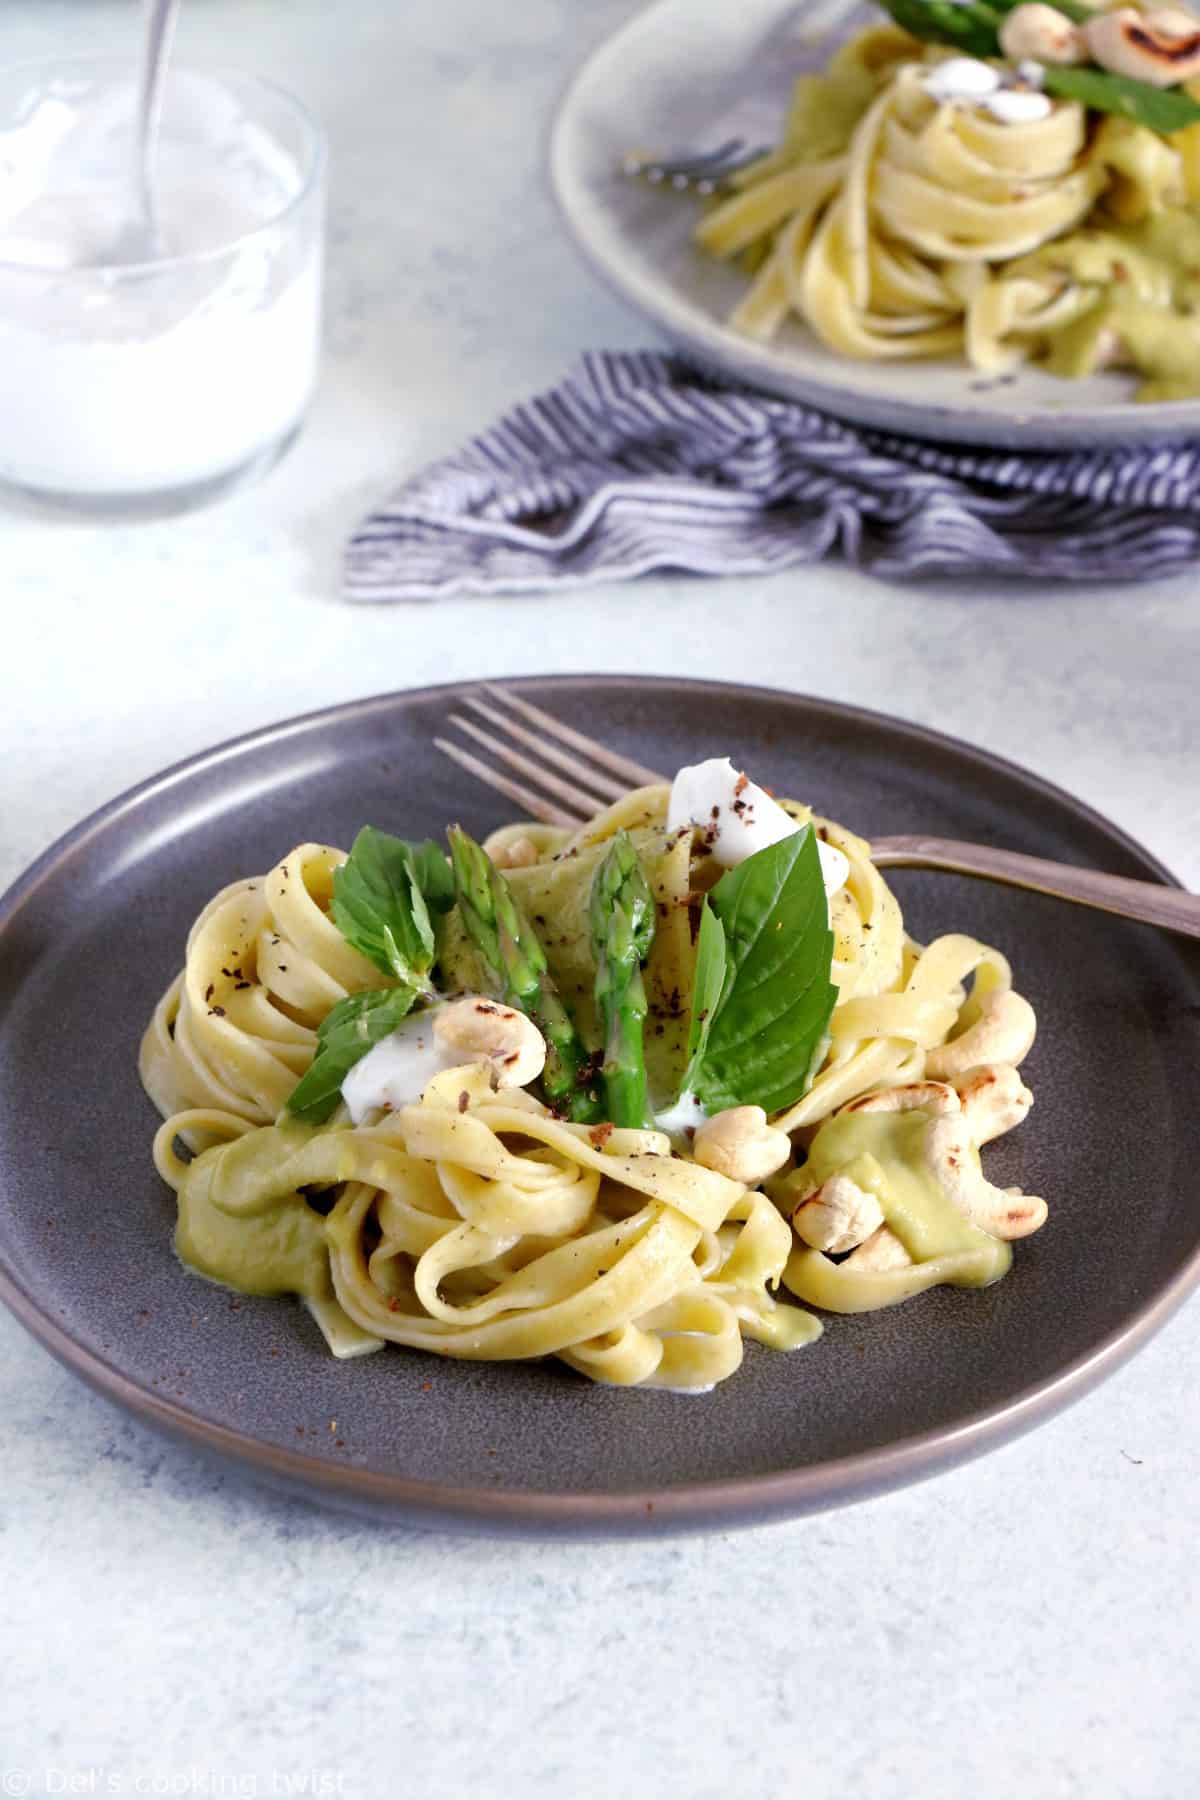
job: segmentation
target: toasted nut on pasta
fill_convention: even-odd
[[[491,859],[499,870],[529,867],[535,865],[539,859],[539,854],[536,846],[529,837],[519,836],[496,851]]]
[[[1175,10],[1160,10],[1144,14],[1125,6],[1115,11],[1100,13],[1083,24],[1082,33],[1092,58],[1104,69],[1162,88],[1188,81],[1200,73],[1200,19]]]
[[[1036,1017],[1030,1003],[1010,989],[997,989],[982,999],[980,1017],[960,1036],[926,1054],[925,1074],[936,1080],[951,1080],[973,1068],[986,1063],[1001,1063],[1016,1067],[1021,1063],[1033,1045],[1036,1033]]]
[[[499,1087],[523,1087],[542,1073],[546,1058],[546,1043],[536,1025],[520,1011],[483,997],[469,996],[438,1008],[433,1019],[433,1036],[443,1048],[466,1061],[488,1060],[493,1066]]]
[[[941,1081],[924,1081],[875,1090],[859,1097],[840,1109],[841,1113],[866,1112],[888,1112],[921,1109],[933,1116],[958,1112],[960,1108],[960,1097],[954,1086]]]
[[[697,1129],[693,1150],[695,1161],[748,1187],[753,1187],[783,1166],[791,1155],[791,1142],[786,1134],[768,1125],[765,1111],[760,1106],[746,1105],[723,1110]]]
[[[1017,1069],[1008,1064],[988,1063],[970,1068],[950,1083],[930,1080],[871,1091],[841,1108],[839,1114],[900,1112],[919,1109],[934,1117],[963,1114],[975,1145],[982,1146],[1022,1123],[1033,1102],[1033,1094],[1023,1083]]]
[[[1023,1083],[1017,1070],[1009,1065],[986,1064],[966,1072],[955,1083],[962,1110],[975,1145],[980,1146],[1007,1132],[1023,1121],[1033,1102],[1033,1094]]]
[[[1048,1215],[1045,1201],[1016,1189],[1002,1190],[989,1183],[977,1165],[969,1123],[961,1117],[950,1116],[931,1120],[925,1132],[924,1149],[929,1170],[954,1207],[981,1230],[996,1238],[1011,1239],[1026,1236],[1040,1228]]]
[[[1097,332],[1093,342],[1091,355],[1093,369],[1097,371],[1112,368],[1126,368],[1130,366],[1130,352],[1120,332],[1112,326],[1106,326]]]
[[[849,1257],[845,1266],[862,1272],[873,1273],[912,1266],[912,1259],[902,1242],[884,1223],[876,1230],[874,1234],[856,1248]]]
[[[979,1165],[978,1148],[1022,1121],[1033,1100],[1013,1066],[990,1064],[971,1068],[953,1085],[935,1080],[912,1083],[868,1093],[841,1109],[838,1118],[851,1114],[915,1112],[924,1115],[919,1154],[925,1170],[956,1211],[986,1234],[1004,1240],[1036,1232],[1048,1216],[1045,1201],[1016,1189],[1002,1190],[988,1182]],[[844,1170],[835,1170],[821,1185],[804,1193],[791,1214],[796,1233],[813,1248],[835,1254],[851,1250],[854,1267],[870,1271],[904,1267],[912,1260],[902,1241],[886,1226],[883,1206]]]
[[[1034,0],[1034,3],[1018,5],[1004,20],[999,33],[1000,47],[1006,56],[1017,62],[1027,59],[1062,65],[1077,64],[1087,60],[1088,51],[1080,28],[1052,6]]]
[[[813,1193],[802,1199],[793,1211],[792,1222],[799,1236],[813,1248],[829,1253],[840,1253],[854,1249],[877,1232],[884,1222],[884,1215],[875,1195],[863,1189],[847,1175],[835,1174]]]

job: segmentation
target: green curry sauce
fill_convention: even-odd
[[[785,1283],[798,1298],[827,1310],[846,1313],[869,1310],[913,1296],[940,1282],[980,1288],[1000,1279],[1011,1266],[1011,1247],[976,1228],[955,1209],[926,1165],[923,1138],[931,1116],[920,1109],[888,1113],[850,1113],[829,1119],[816,1131],[805,1167],[785,1185],[810,1188],[841,1172],[877,1199],[887,1224],[913,1260],[909,1266],[875,1271],[856,1267],[852,1261],[838,1262],[811,1248],[796,1249],[789,1260]]]
[[[1200,215],[1185,207],[1167,207],[1141,221],[1080,231],[1034,255],[1027,265],[1067,275],[1082,287],[1083,309],[1074,320],[1056,329],[1047,346],[1045,365],[1054,374],[1069,377],[1085,376],[1098,366],[1111,333],[1145,379],[1136,396],[1143,401],[1166,401],[1200,397]]]
[[[188,1266],[211,1279],[250,1294],[271,1295],[293,1293],[316,1298],[331,1293],[325,1222],[296,1189],[305,1171],[296,1167],[297,1159],[314,1137],[309,1128],[291,1122],[247,1134],[192,1161],[177,1190],[178,1216],[175,1238],[176,1252]]]

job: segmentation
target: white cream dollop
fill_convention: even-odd
[[[1053,109],[1053,103],[1047,95],[1037,89],[1001,88],[983,102],[987,110],[1000,122],[1010,124],[1036,122],[1049,116]]]
[[[1024,88],[1007,85],[1002,72],[975,58],[950,57],[932,67],[923,78],[922,85],[927,95],[937,103],[964,102],[980,106],[1002,123],[1028,123],[1047,117],[1053,109],[1053,102],[1034,86]]]
[[[408,1017],[355,1064],[342,1082],[342,1095],[355,1125],[360,1125],[370,1112],[385,1107],[395,1109],[418,1101],[426,1085],[436,1075],[460,1059],[444,1051],[434,1035],[433,1022],[438,1008],[432,1007]]]
[[[924,76],[922,84],[926,93],[937,101],[978,100],[993,94],[1001,87],[1002,79],[998,71],[983,61],[968,57],[950,57],[938,63]]]
[[[733,868],[752,855],[804,829],[772,797],[736,769],[728,757],[711,759],[680,769],[672,785],[667,818],[668,829],[673,831],[692,825],[702,830],[714,859],[720,867]],[[836,893],[846,881],[850,865],[842,852],[818,839],[818,849],[827,896]]]
[[[686,1138],[688,1133],[694,1133],[710,1118],[707,1110],[693,1093],[685,1092],[669,1107],[655,1113],[654,1122],[656,1127],[674,1139]]]

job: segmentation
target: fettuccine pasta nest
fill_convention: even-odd
[[[952,54],[888,22],[859,33],[833,55],[824,74],[800,78],[778,149],[731,179],[732,195],[712,203],[694,233],[703,251],[744,268],[750,285],[730,318],[736,331],[761,341],[774,340],[789,319],[801,323],[838,355],[862,361],[958,357],[985,376],[1007,375],[1029,360],[1044,363],[1054,374],[1077,377],[1115,366],[1139,372],[1138,400],[1159,401],[1200,395],[1200,125],[1163,133],[1131,118],[1096,112],[1075,100],[1056,98],[1041,117],[1000,120],[966,98],[942,99],[929,78]]]
[[[997,997],[1011,996],[1010,966],[998,952],[957,933],[920,947],[905,935],[898,905],[858,836],[789,802],[784,804],[846,857],[850,873],[830,901],[836,1000],[820,1065],[807,1090],[770,1122],[791,1139],[789,1160],[765,1183],[745,1183],[702,1163],[664,1130],[571,1122],[526,1089],[500,1087],[483,1061],[441,1068],[413,1101],[353,1122],[343,1104],[321,1125],[290,1116],[286,1103],[317,1051],[319,1027],[337,1004],[380,987],[380,969],[349,944],[330,916],[334,879],[347,854],[315,843],[297,846],[267,874],[223,887],[193,924],[183,969],[158,1006],[142,1042],[141,1079],[165,1120],[155,1139],[155,1164],[178,1198],[177,1250],[192,1269],[250,1293],[302,1295],[335,1355],[354,1356],[390,1343],[454,1358],[490,1361],[554,1356],[601,1383],[702,1392],[738,1369],[747,1337],[781,1351],[817,1340],[823,1311],[866,1310],[907,1298],[936,1282],[983,1286],[1008,1269],[1012,1230],[970,1208],[992,1190],[980,1177],[966,1203],[936,1178],[933,1138],[951,1127],[975,1178],[979,1143],[1015,1121],[1029,1100],[1014,1070],[1029,1041],[1010,1045],[1011,1062],[978,1061],[973,1045],[996,1048]],[[538,923],[557,990],[588,1044],[598,1041],[586,897],[608,847],[627,831],[652,889],[658,926],[646,968],[646,1060],[651,1092],[662,1103],[676,1088],[687,1051],[697,898],[711,878],[694,833],[667,830],[667,787],[638,790],[573,834],[526,822],[504,828],[485,843],[520,905]],[[479,991],[479,967],[455,910],[439,926],[437,967],[443,989]],[[846,1183],[880,1216],[848,1252],[835,1246],[826,1214],[846,1233]],[[988,1087],[1024,1095],[1011,1117],[979,1112],[980,1068]],[[1032,1230],[1035,1201],[1001,1195]]]

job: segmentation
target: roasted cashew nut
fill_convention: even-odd
[[[491,1064],[498,1088],[522,1088],[542,1073],[546,1058],[546,1045],[541,1033],[529,1018],[517,1010],[481,996],[468,996],[435,1009],[432,1034],[443,1050],[464,1062],[485,1061]]]
[[[1012,1129],[1023,1121],[1033,1103],[1033,1096],[1014,1067],[1001,1064],[986,1064],[965,1072],[955,1083],[962,1111],[974,1143],[980,1147]]]
[[[791,1156],[791,1142],[787,1134],[768,1125],[765,1111],[759,1106],[747,1105],[727,1109],[718,1113],[699,1127],[694,1140],[693,1153],[696,1162],[748,1187],[755,1186],[782,1167]]]
[[[933,1117],[963,1114],[975,1145],[982,1146],[1023,1122],[1034,1100],[1015,1067],[1007,1064],[988,1063],[972,1067],[956,1077],[954,1083],[928,1080],[875,1091],[858,1098],[840,1109],[840,1113],[879,1113],[921,1109]]]
[[[1087,60],[1088,52],[1081,29],[1053,6],[1035,0],[1031,3],[1018,5],[1006,16],[999,32],[1000,47],[1005,56],[1018,63],[1027,59],[1058,65],[1078,64]]]
[[[1013,1239],[1025,1236],[1039,1229],[1046,1219],[1048,1210],[1045,1201],[1016,1189],[1002,1190],[989,1183],[980,1169],[968,1122],[960,1116],[931,1119],[926,1129],[923,1148],[930,1172],[950,1202],[968,1221],[995,1238]]]
[[[944,1082],[928,1080],[872,1091],[850,1102],[839,1110],[839,1115],[851,1113],[883,1113],[921,1109],[933,1116],[959,1112],[960,1108],[960,1097],[954,1086]]]
[[[539,853],[535,844],[527,836],[519,836],[496,851],[491,858],[495,867],[502,870],[522,868],[534,866],[539,860]]]
[[[1011,989],[996,989],[983,996],[979,1017],[967,1030],[947,1043],[926,1053],[925,1074],[935,1080],[949,1081],[983,1064],[1003,1064],[1015,1067],[1027,1056],[1036,1036],[1036,1016],[1028,1001]]]
[[[1143,14],[1128,6],[1115,11],[1098,13],[1081,27],[1090,56],[1105,70],[1163,88],[1187,82],[1200,73],[1200,21],[1192,15],[1172,10],[1161,10]]]
[[[860,1245],[883,1226],[884,1216],[876,1196],[859,1185],[846,1174],[834,1174],[812,1193],[800,1200],[792,1214],[792,1223],[798,1235],[813,1248],[835,1254],[851,1250]]]
[[[901,1241],[886,1224],[882,1224],[871,1236],[858,1246],[848,1258],[845,1266],[866,1273],[884,1272],[912,1266],[913,1259]]]

